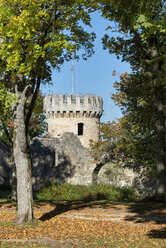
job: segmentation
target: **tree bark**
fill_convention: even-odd
[[[30,152],[28,146],[26,134],[25,119],[25,115],[24,111],[25,107],[25,96],[22,94],[20,94],[19,100],[16,106],[15,112],[14,125],[14,134],[13,147],[14,159],[16,167],[17,181],[17,213],[16,220],[17,224],[24,224],[29,223],[33,221],[33,205],[32,188],[31,163],[30,156]]]
[[[156,183],[155,200],[158,201],[164,201],[165,198],[166,180],[165,157],[165,122],[164,105],[163,90],[163,86],[161,82],[160,84],[161,64],[155,60],[158,58],[158,44],[156,39],[154,37],[152,44],[151,52],[151,56],[153,61],[153,67],[152,65],[153,73],[153,80],[155,97],[156,117],[156,171],[157,169],[156,178]]]
[[[164,113],[163,94],[163,86],[161,85],[155,87],[155,94],[156,114],[156,135],[157,139],[156,144],[156,166],[157,170],[156,187],[155,197],[156,201],[164,201],[165,197],[166,182],[166,178],[165,159],[165,117]]]

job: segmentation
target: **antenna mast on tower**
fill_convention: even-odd
[[[72,58],[72,94],[73,96],[75,92],[74,91],[74,53],[73,51]]]

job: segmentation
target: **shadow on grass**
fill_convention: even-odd
[[[166,224],[166,207],[165,203],[158,203],[154,201],[149,201],[151,202],[141,202],[133,204],[132,204],[128,207],[127,211],[129,214],[128,216],[127,214],[125,220],[128,221],[132,221],[136,223],[139,223],[152,222],[156,224]]]
[[[95,200],[97,201],[92,200],[84,199],[86,200],[78,201],[67,201],[61,202],[49,201],[47,202],[55,206],[55,209],[43,215],[40,219],[41,221],[45,221],[50,219],[62,213],[66,212],[70,210],[77,210],[89,207],[90,208],[94,208],[113,209],[113,208],[119,211],[125,211],[126,215],[125,220],[127,222],[140,223],[144,224],[145,223],[154,223],[158,225],[161,224],[166,224],[166,211],[165,204],[163,203],[156,203],[155,201],[143,202],[132,202],[128,203],[124,202],[119,202],[104,200]],[[155,238],[166,239],[166,227],[162,227],[162,229],[160,230],[152,230],[146,235],[150,238]],[[120,206],[124,206],[125,204],[125,209]]]
[[[60,204],[57,203],[55,209],[47,213],[45,213],[42,217],[41,216],[39,220],[44,221],[50,220],[51,218],[55,217],[55,216],[68,211],[72,209],[70,205]]]
[[[142,202],[130,205],[127,210],[128,214],[128,216],[126,212],[126,216],[125,220],[127,221],[131,221],[135,223],[143,223],[141,224],[147,223],[151,223],[159,225],[165,225],[166,223],[166,204],[164,203],[160,203],[156,202],[152,199],[150,199],[151,201]],[[150,238],[162,239],[166,239],[166,227],[162,227],[161,229],[155,229],[150,231],[147,235]]]
[[[95,200],[97,201],[92,200],[88,200],[84,199],[86,200],[76,200],[59,202],[51,201],[45,201],[55,207],[55,209],[49,212],[44,214],[39,220],[44,221],[46,221],[56,216],[71,210],[76,210],[83,209],[88,207],[89,208],[115,208],[118,203],[119,205],[119,202],[108,201],[104,200]],[[39,204],[43,204],[43,201],[40,203],[40,201],[35,202],[40,206],[41,205]]]
[[[129,201],[130,195],[130,191],[126,190],[121,190],[120,193],[117,198],[119,198],[117,201],[108,199],[109,197],[107,193],[98,192],[94,192],[87,194],[88,195],[80,200],[76,200],[60,201],[52,200],[44,201],[50,204],[55,206],[55,209],[43,215],[40,219],[40,220],[45,221],[50,219],[62,213],[66,212],[70,210],[77,210],[89,207],[90,208],[97,208],[95,207],[107,209],[112,208],[116,208],[116,210],[120,210],[120,208],[116,205],[128,203]],[[36,203],[38,202],[39,206],[43,203],[43,200],[37,200]]]
[[[150,238],[162,239],[166,239],[166,227],[161,228],[163,229],[157,230],[151,230],[148,234],[147,236]]]
[[[50,219],[65,212],[72,210],[77,210],[87,208],[94,208],[111,209],[115,209],[120,211],[121,207],[118,205],[123,205],[127,204],[128,206],[129,202],[127,201],[120,201],[108,200],[105,196],[104,194],[99,193],[95,195],[96,196],[89,194],[88,196],[81,200],[55,201],[47,200],[49,201],[37,200],[36,201],[36,207],[38,206],[40,207],[45,201],[45,204],[48,203],[53,206],[55,206],[55,209],[45,214],[41,217],[40,218],[41,221],[45,221]]]

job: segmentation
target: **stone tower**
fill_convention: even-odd
[[[101,97],[92,95],[81,95],[83,96],[78,95],[72,96],[74,95],[65,95],[49,95],[44,97],[44,111],[47,119],[48,127],[48,135],[51,137],[61,137],[62,134],[66,132],[71,132],[75,134],[79,138],[81,142],[84,147],[89,147],[89,140],[98,141],[98,127],[100,119],[102,115],[103,109],[103,102]]]

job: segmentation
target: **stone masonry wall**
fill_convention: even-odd
[[[99,172],[98,177],[98,183],[103,184],[107,184],[118,187],[126,187],[124,188],[132,187],[136,190],[138,194],[142,195],[146,195],[154,193],[155,189],[155,177],[151,178],[152,177],[147,177],[147,172],[145,168],[139,167],[137,168],[124,166],[124,164],[116,161],[112,161],[112,162],[107,163],[103,166]]]
[[[87,185],[92,183],[94,174],[98,164],[93,164],[93,160],[87,148],[83,147],[77,136],[72,133],[65,133],[59,138],[34,138],[30,145],[31,151],[33,183],[33,188],[36,190],[48,184],[52,183],[65,182],[78,185]],[[151,179],[146,178],[146,172],[142,169],[137,171],[132,168],[124,167],[122,163],[118,165],[116,161],[112,161],[112,162],[105,164],[99,171],[97,183],[106,184],[122,187],[134,186],[139,194],[148,194],[154,192],[155,178]],[[10,147],[0,142],[0,185],[9,185],[11,182],[11,168],[13,160]]]
[[[98,130],[99,120],[95,118],[77,117],[79,118],[65,118],[65,116],[62,120],[62,118],[58,118],[57,117],[56,122],[54,118],[52,118],[48,119],[48,134],[51,138],[56,137],[61,137],[63,133],[65,133],[67,129],[68,131],[73,133],[79,138],[81,142],[84,147],[89,147],[89,140],[91,140],[91,139],[96,142],[98,141],[98,134],[99,128]],[[83,123],[83,135],[78,136],[78,123]]]
[[[84,147],[89,147],[89,140],[98,141],[98,129],[99,121],[103,111],[103,103],[102,98],[97,96],[91,95],[83,95],[82,97],[79,95],[74,96],[70,95],[56,95],[52,96],[45,96],[44,101],[44,111],[47,119],[48,125],[48,134],[50,138],[59,137],[66,132],[73,132],[79,138],[81,142]],[[81,122],[83,126],[83,132],[80,136],[78,126]]]
[[[32,141],[31,146],[31,155],[33,167],[33,184],[35,189],[39,189],[42,186],[48,183],[52,183],[65,182],[73,184],[81,184],[86,185],[92,183],[92,173],[96,165],[92,163],[92,159],[89,152],[87,148],[83,147],[79,139],[72,133],[64,133],[60,139],[54,138],[36,138]]]

